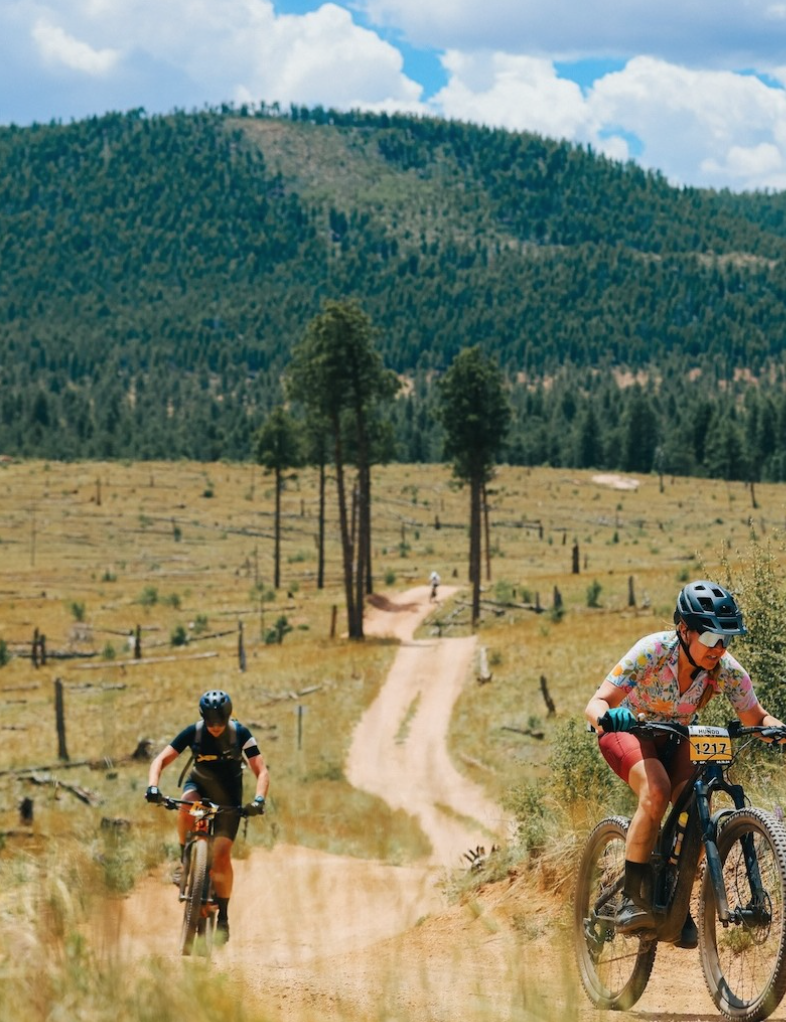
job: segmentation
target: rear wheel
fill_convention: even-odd
[[[202,918],[202,903],[208,872],[208,849],[206,840],[196,840],[192,846],[184,867],[187,872],[184,889],[185,896],[183,921],[181,932],[180,950],[182,955],[190,955]]]
[[[594,1005],[605,1010],[627,1010],[641,997],[652,971],[657,945],[655,941],[632,935],[624,936],[616,933],[614,920],[622,899],[625,858],[625,844],[629,819],[614,816],[599,823],[588,837],[579,868],[574,905],[574,927],[575,945],[580,976],[584,989]]]
[[[700,954],[706,983],[717,1007],[727,1019],[757,1022],[768,1017],[780,1002],[786,992],[786,829],[773,816],[759,809],[743,809],[729,815],[718,836],[718,846],[729,909],[738,919],[724,928],[717,917],[714,892],[707,869],[702,885],[699,912]]]

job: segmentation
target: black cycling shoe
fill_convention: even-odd
[[[656,930],[656,924],[651,912],[641,907],[626,896],[615,916],[614,921],[616,932],[624,935],[647,931],[652,931]]]
[[[690,911],[687,916],[679,938],[674,943],[675,947],[686,949],[695,949],[698,945],[698,932],[696,924],[692,917]]]

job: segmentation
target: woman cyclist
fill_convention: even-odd
[[[746,635],[742,614],[729,590],[713,582],[701,580],[686,585],[679,594],[674,615],[675,630],[658,632],[641,638],[610,672],[587,704],[585,716],[599,733],[599,749],[610,766],[633,790],[639,801],[627,833],[623,904],[617,917],[617,930],[624,934],[655,929],[652,913],[650,856],[658,836],[660,823],[669,802],[674,803],[693,771],[687,742],[677,742],[671,736],[646,741],[628,733],[641,713],[648,720],[691,724],[713,695],[724,693],[744,726],[777,726],[781,724],[760,705],[748,674],[728,650],[734,635]],[[689,913],[676,947],[697,947],[697,928]],[[608,714],[605,731],[597,722]]]
[[[162,771],[187,748],[192,749],[193,767],[185,782],[182,800],[193,802],[203,798],[220,805],[239,805],[242,800],[242,772],[244,754],[256,779],[255,798],[243,808],[249,816],[263,814],[269,785],[269,773],[256,741],[247,727],[232,719],[232,700],[225,691],[212,690],[204,693],[199,702],[200,721],[185,728],[162,751],[150,764],[146,799],[150,802],[161,802],[162,795],[158,787]],[[229,939],[228,905],[232,890],[233,876],[231,849],[241,820],[237,813],[226,812],[217,815],[213,855],[212,874],[218,908],[216,924],[217,933],[225,941]],[[182,857],[186,842],[190,817],[186,806],[181,806],[178,816],[178,833]],[[179,883],[182,867],[179,863],[173,876],[174,882]]]

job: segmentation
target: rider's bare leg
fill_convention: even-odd
[[[628,783],[638,797],[638,805],[629,826],[626,843],[626,860],[639,863],[647,863],[656,841],[661,820],[672,796],[671,783],[665,768],[658,759],[644,759],[634,764],[629,773]]]

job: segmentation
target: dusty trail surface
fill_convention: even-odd
[[[647,991],[632,1011],[611,1016],[596,1012],[576,987],[576,973],[565,932],[563,903],[535,889],[525,877],[494,885],[465,906],[449,906],[437,883],[446,870],[459,864],[464,851],[505,831],[503,812],[454,770],[443,741],[453,703],[471,671],[473,639],[413,639],[414,630],[430,609],[427,586],[400,595],[394,604],[378,597],[366,616],[366,633],[399,637],[402,645],[384,687],[361,721],[353,739],[347,770],[351,782],[416,815],[434,850],[426,863],[400,868],[283,845],[236,862],[235,894],[231,904],[232,941],[214,956],[214,967],[232,975],[272,1021],[293,1022],[332,1020],[344,1022],[518,1022],[617,1019],[621,1022],[713,1022],[719,1017],[705,990],[697,953],[661,947]],[[104,919],[103,937],[106,948],[134,958],[154,955],[180,962],[175,952],[181,914],[173,887],[160,874],[145,881],[130,898],[111,904]],[[786,1015],[782,1005],[772,1018],[784,1022]]]

